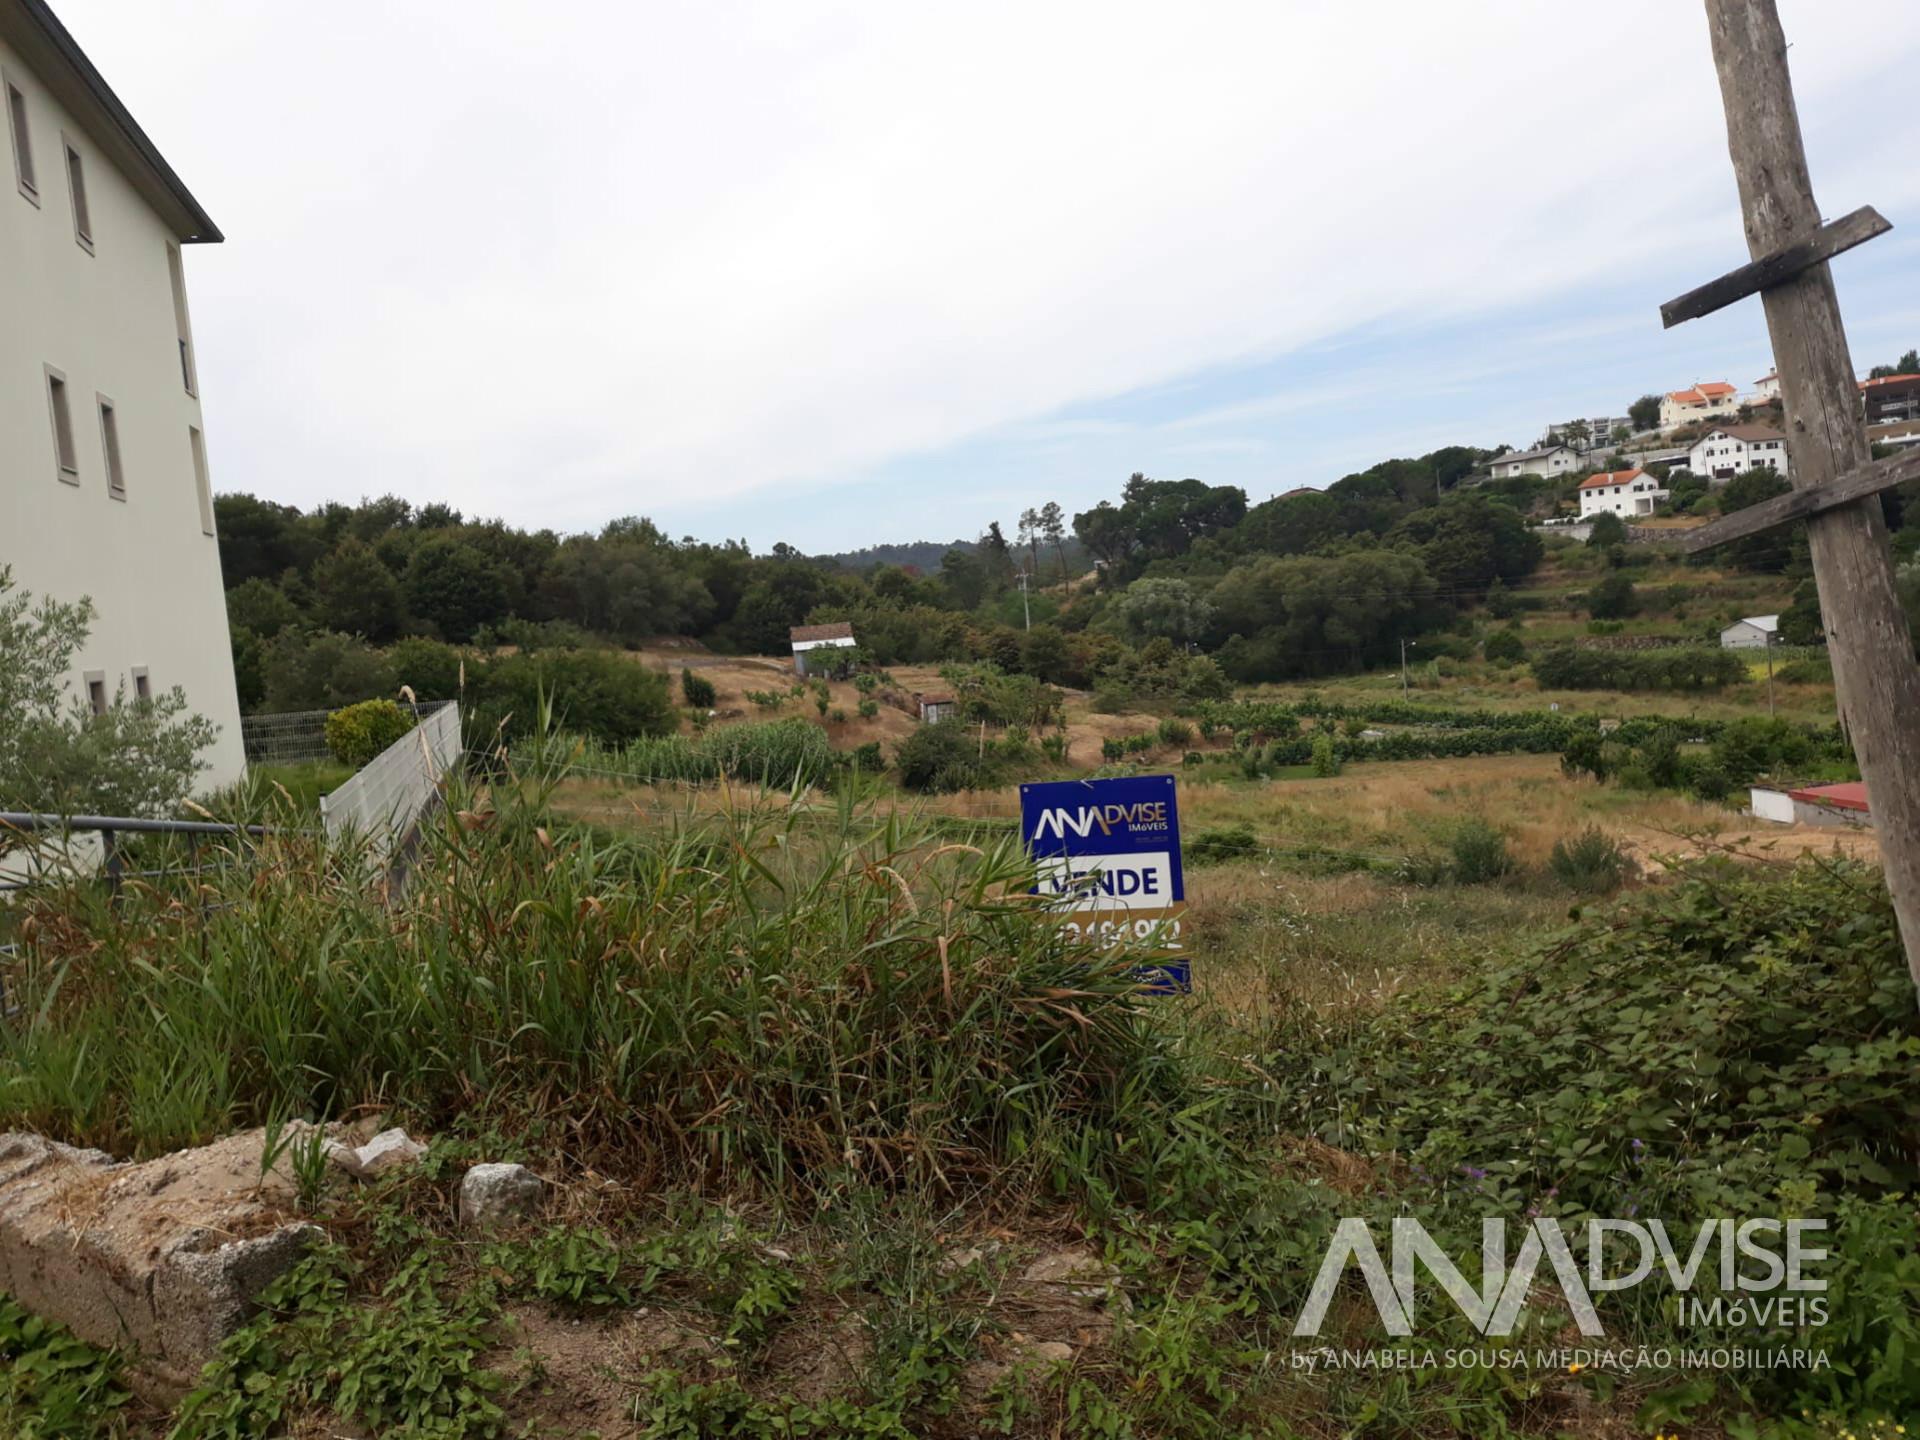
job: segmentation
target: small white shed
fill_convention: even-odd
[[[1721,648],[1765,648],[1771,641],[1778,642],[1779,615],[1773,614],[1745,618],[1722,630],[1720,636]]]

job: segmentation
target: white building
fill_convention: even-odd
[[[1549,478],[1570,473],[1580,468],[1580,456],[1568,446],[1557,444],[1523,452],[1511,452],[1491,460],[1490,471],[1494,479],[1510,478],[1525,474],[1533,474]]]
[[[1581,482],[1579,488],[1580,518],[1584,520],[1603,513],[1611,513],[1624,518],[1648,515],[1670,495],[1658,479],[1644,470],[1634,469],[1596,474]]]
[[[854,649],[857,643],[851,623],[843,621],[808,626],[790,627],[790,639],[795,673],[802,676],[831,672],[837,660],[834,652]]]
[[[1782,398],[1777,370],[1754,382],[1754,388],[1749,397],[1750,403],[1761,404],[1776,402]]]
[[[1613,447],[1616,432],[1626,431],[1630,437],[1634,428],[1629,417],[1598,415],[1558,423],[1548,427],[1545,439],[1550,442],[1566,443],[1577,449],[1588,452]]]
[[[1745,618],[1721,631],[1720,640],[1722,648],[1765,648],[1770,640],[1778,642],[1779,615],[1773,614]]]
[[[1724,381],[1701,382],[1688,389],[1664,395],[1661,400],[1660,428],[1668,429],[1694,421],[1736,414],[1740,403],[1734,386]]]
[[[219,727],[203,789],[238,779],[244,763],[181,247],[224,238],[42,0],[0,1],[0,243],[0,560],[22,590],[68,602],[90,595],[97,611],[72,688],[96,708],[181,687],[192,709]]]
[[[1757,424],[1735,424],[1712,429],[1689,449],[1687,465],[1693,474],[1717,484],[1757,468],[1772,468],[1784,478],[1791,477],[1785,434],[1768,426]]]

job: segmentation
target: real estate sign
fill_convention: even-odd
[[[1107,948],[1137,948],[1156,988],[1189,989],[1190,973],[1182,936],[1185,903],[1174,777],[1168,775],[1022,784],[1022,835],[1037,868],[1035,893],[1049,897],[1072,933]]]

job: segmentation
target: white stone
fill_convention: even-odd
[[[426,1155],[427,1147],[413,1140],[401,1128],[392,1128],[376,1135],[364,1145],[356,1149],[337,1142],[329,1142],[326,1152],[331,1163],[356,1178],[369,1179],[415,1163]]]
[[[525,1215],[538,1205],[544,1193],[544,1182],[524,1165],[510,1163],[483,1163],[470,1168],[462,1182],[459,1205],[460,1222],[465,1226],[485,1227]]]

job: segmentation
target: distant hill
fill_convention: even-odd
[[[977,541],[955,539],[947,542],[922,541],[870,546],[854,551],[817,555],[810,558],[857,572],[870,570],[882,566],[910,566],[927,575],[937,573],[942,558],[948,550],[957,550],[971,555],[980,549]]]
[[[970,555],[979,553],[982,547],[978,540],[954,540],[947,542],[924,541],[877,545],[854,551],[810,556],[813,561],[860,573],[882,566],[911,566],[927,577],[939,574],[942,557],[951,549]],[[1081,542],[1069,534],[1060,548],[1070,573],[1078,575],[1090,567],[1091,560]],[[1039,573],[1044,577],[1055,577],[1062,558],[1049,543],[1042,542],[1038,548]],[[1032,562],[1027,547],[1013,545],[1016,566],[1025,568]]]

